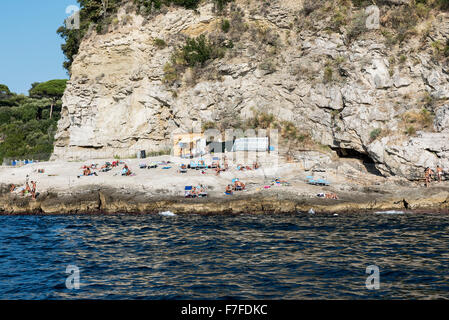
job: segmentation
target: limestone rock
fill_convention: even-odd
[[[203,33],[216,36],[219,31],[220,18],[214,14],[211,3],[206,1],[195,12],[177,7],[168,8],[166,13],[157,14],[148,19],[120,11],[117,19],[132,15],[131,23],[119,25],[102,36],[93,31],[85,37],[72,66],[72,75],[63,98],[62,117],[58,125],[53,159],[77,159],[135,155],[138,150],[156,151],[169,148],[171,134],[178,131],[200,130],[204,121],[220,121],[220,115],[226,114],[243,119],[251,117],[254,109],[271,113],[280,119],[294,122],[302,131],[306,131],[318,143],[334,148],[351,149],[371,157],[384,175],[395,175],[411,179],[421,179],[423,166],[440,164],[449,169],[448,139],[449,115],[448,105],[435,109],[435,132],[419,134],[411,139],[404,135],[402,115],[408,110],[421,108],[423,95],[430,95],[434,100],[449,98],[449,73],[446,67],[435,61],[431,52],[421,49],[419,44],[404,42],[399,49],[387,49],[382,35],[373,31],[349,44],[342,33],[329,32],[325,21],[310,21],[316,29],[294,28],[303,1],[272,0],[262,5],[256,1],[234,1],[233,6],[241,9],[241,30],[232,24],[229,34],[217,35],[223,37],[236,37],[233,48],[221,59],[209,62],[202,68],[188,70],[172,86],[164,82],[164,68],[174,50],[182,44],[185,37],[195,37]],[[449,29],[449,17],[441,14],[429,32],[438,39],[447,36],[439,31],[439,26]],[[400,67],[390,64],[390,56],[400,56],[403,51],[410,52],[405,63]],[[387,137],[373,141],[371,134],[375,128],[388,133]],[[154,45],[154,38],[164,39],[168,45],[162,49]],[[325,68],[331,73],[330,79],[323,79]],[[398,5],[409,1],[389,1]],[[325,160],[311,157],[317,164]],[[262,40],[255,35],[263,33],[266,37]]]
[[[434,124],[437,131],[440,132],[445,131],[449,133],[449,105],[443,105],[435,111],[435,117]],[[449,135],[448,138],[449,140]]]

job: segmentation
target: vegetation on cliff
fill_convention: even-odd
[[[187,67],[194,68],[203,66],[210,60],[224,57],[227,48],[232,48],[233,44],[232,41],[228,41],[224,39],[216,40],[207,39],[205,35],[202,35],[196,38],[187,38],[185,44],[183,45],[172,54],[170,61],[164,66],[164,79],[166,83],[172,83],[177,80],[180,75],[184,72]]]
[[[108,26],[113,22],[113,19],[121,5],[127,2],[123,0],[77,0],[80,7],[80,29],[71,29],[64,25],[59,28],[57,32],[66,42],[60,46],[67,60],[62,64],[69,72],[74,59],[79,50],[79,47],[83,38],[89,30],[90,26],[94,26],[99,34],[108,30]],[[187,9],[196,9],[198,5],[202,0],[134,0],[135,8],[135,12],[146,15],[161,9],[164,6],[174,5],[183,7]],[[217,11],[221,11],[230,0],[212,0],[216,7]]]
[[[303,14],[308,18],[298,21],[298,28],[314,28],[312,21],[325,21],[330,16],[327,28],[335,32],[346,34],[348,42],[353,41],[369,31],[366,27],[365,21],[367,17],[364,9],[374,3],[370,0],[304,0]],[[418,25],[432,16],[435,11],[449,9],[449,0],[418,0],[412,1],[398,5],[388,0],[381,0],[374,2],[380,9],[380,14],[383,18],[380,21],[380,31],[388,45],[400,44],[414,36],[419,36]]]
[[[30,91],[30,96],[21,95],[11,92],[7,86],[0,84],[0,164],[5,159],[23,159],[48,160],[53,150],[54,137],[57,126],[57,122],[60,118],[61,100],[62,94],[65,88],[66,80],[54,80],[43,83],[34,83]]]

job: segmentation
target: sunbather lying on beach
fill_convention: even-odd
[[[86,168],[83,170],[83,174],[78,176],[79,179],[82,176],[93,176],[93,175],[97,176],[99,175],[95,172],[92,172],[90,168],[86,166],[83,166]]]
[[[332,199],[337,200],[339,199],[337,195],[338,194],[332,193],[326,193],[325,196],[326,199]]]
[[[107,172],[113,169],[112,168],[112,167],[110,163],[107,163],[101,167],[100,170],[102,172]]]
[[[285,180],[281,180],[280,178],[276,178],[272,181],[272,185],[274,184],[278,185],[282,184],[285,185],[289,185],[289,182]]]

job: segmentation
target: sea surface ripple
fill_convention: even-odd
[[[449,215],[435,214],[409,214],[373,213],[369,214],[342,214],[335,216],[331,214],[253,215],[161,215],[59,216],[0,216],[0,299],[449,299]],[[368,290],[364,284],[368,276],[365,269],[370,265],[377,265],[380,271],[380,290]],[[80,271],[80,287],[77,291],[66,288],[67,265],[76,265]]]

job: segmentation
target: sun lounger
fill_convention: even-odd
[[[191,162],[190,160],[189,168],[193,169],[197,169],[197,163],[196,162],[192,160]]]
[[[308,184],[322,186],[329,186],[330,184],[329,182],[323,179],[316,179],[318,180],[313,179],[309,179],[307,182]]]
[[[207,169],[207,166],[204,160],[202,159],[200,159],[197,164],[196,169]]]

